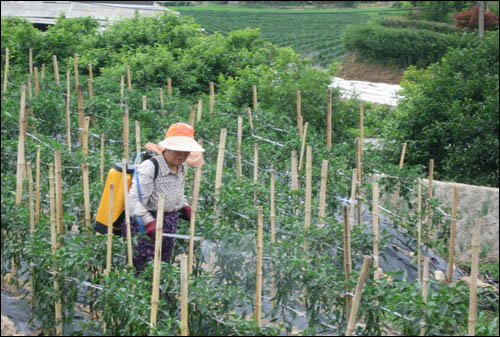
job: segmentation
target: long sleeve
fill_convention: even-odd
[[[147,205],[152,195],[154,188],[154,172],[155,170],[154,165],[149,159],[139,165],[137,172],[139,179],[140,185],[140,189],[142,200],[142,204],[139,196],[137,184],[137,180],[134,175],[132,181],[132,186],[130,190],[129,197],[131,212],[132,216],[140,216],[145,224],[146,224],[154,220],[154,218],[149,211],[144,205]]]

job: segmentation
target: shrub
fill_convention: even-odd
[[[401,17],[390,17],[379,20],[377,23],[385,27],[396,28],[410,28],[414,29],[427,30],[442,33],[456,33],[458,29],[454,26],[446,23],[435,22],[422,20],[409,20],[405,18]]]
[[[426,164],[430,159],[434,159],[438,178],[466,183],[494,186],[498,187],[499,149],[499,113],[498,106],[499,78],[498,73],[499,69],[498,32],[489,33],[482,39],[475,37],[466,48],[452,50],[446,54],[440,62],[420,71],[413,69],[406,72],[402,85],[404,89],[402,93],[405,97],[400,103],[395,118],[389,128],[386,138],[408,143],[407,160],[409,164]]]
[[[459,29],[470,31],[478,30],[479,15],[479,6],[475,6],[472,10],[465,10],[459,13],[454,14],[453,17],[455,19],[456,25]],[[485,9],[484,18],[484,30],[491,30],[498,29],[499,22],[498,15],[495,14]]]

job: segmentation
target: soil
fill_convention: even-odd
[[[394,84],[400,84],[402,78],[404,73],[405,69],[384,66],[379,64],[358,61],[355,56],[346,56],[342,61],[339,73],[336,76],[346,80],[353,80],[370,82]]]

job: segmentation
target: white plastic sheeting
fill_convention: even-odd
[[[397,106],[399,100],[404,96],[398,95],[398,91],[402,90],[401,86],[392,84],[365,82],[361,81],[347,80],[337,77],[333,77],[332,82],[328,87],[339,88],[343,98],[357,98],[362,101],[393,106]]]

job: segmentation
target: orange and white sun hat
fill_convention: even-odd
[[[206,151],[194,140],[194,128],[188,124],[180,122],[182,123],[176,123],[171,125],[167,131],[164,140],[158,143],[159,146],[165,149],[177,151],[194,152],[202,152]]]

